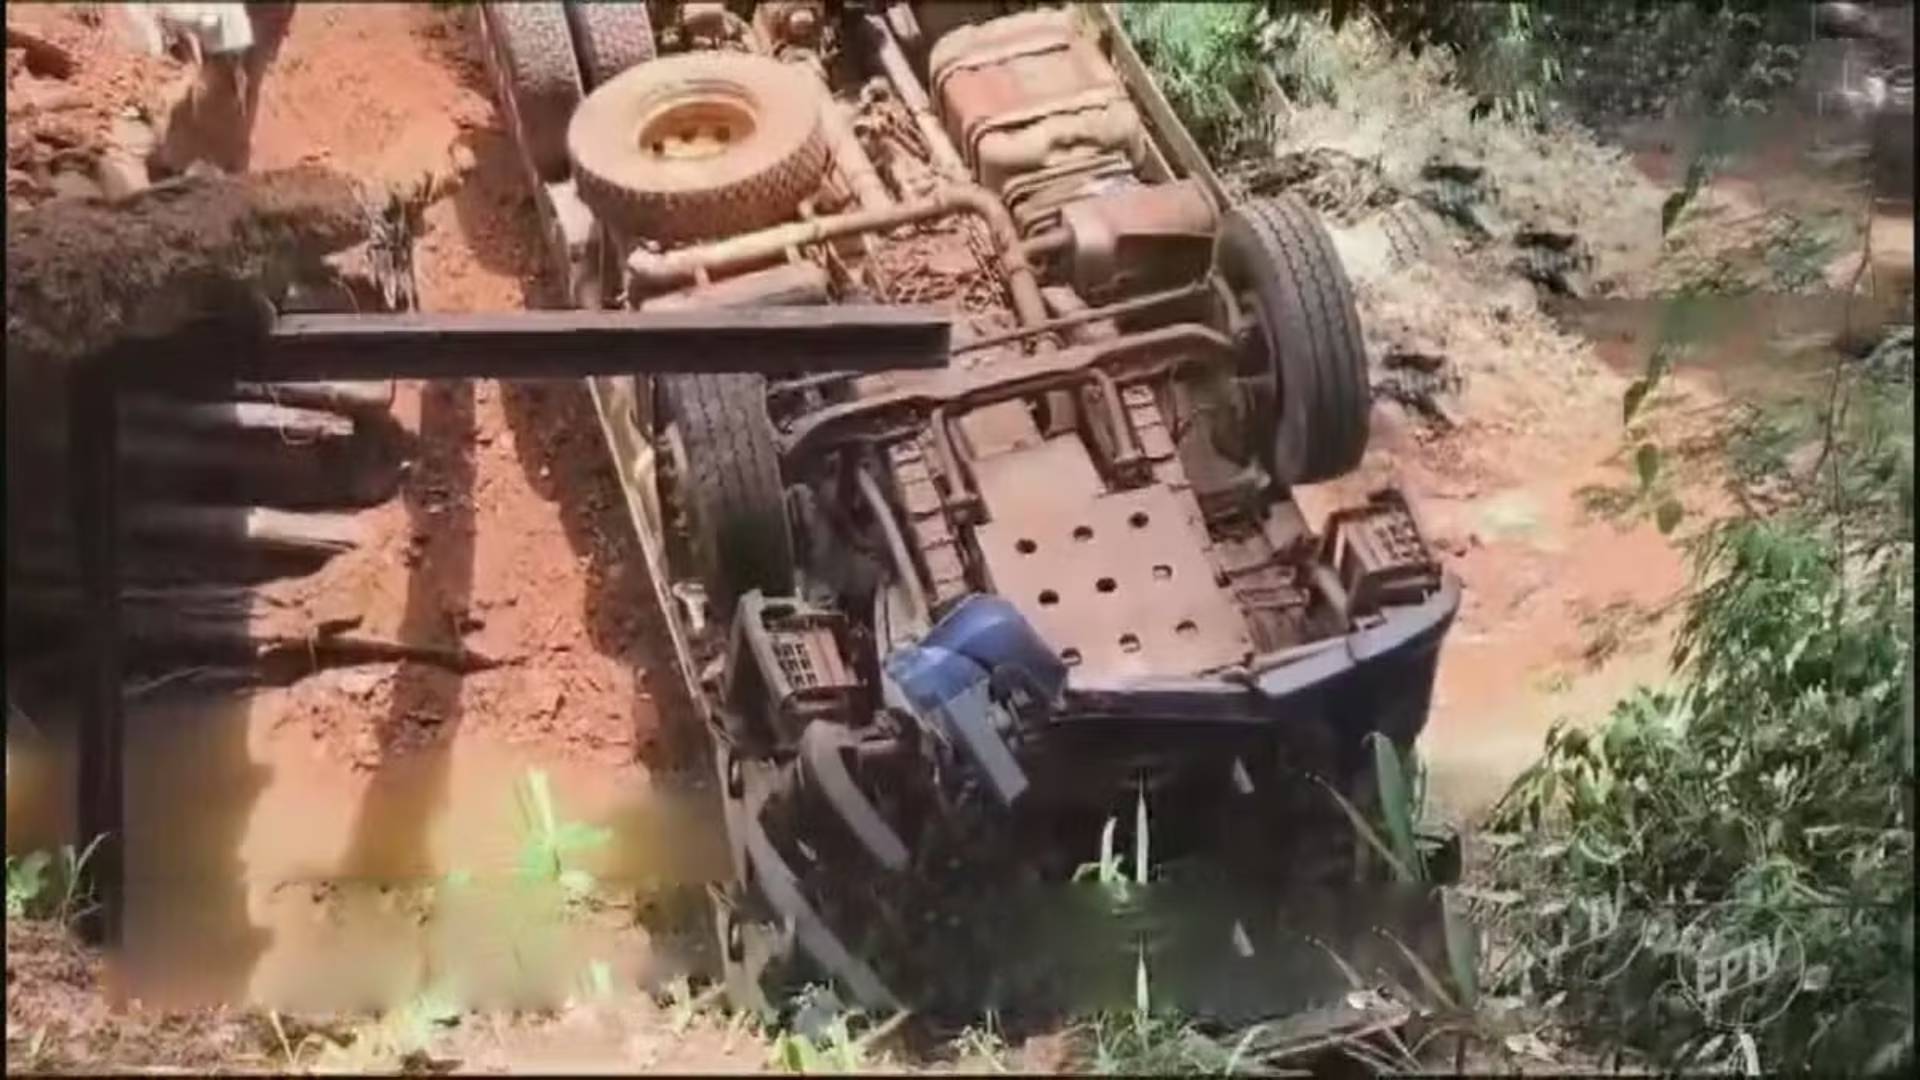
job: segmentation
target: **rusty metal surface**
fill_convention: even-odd
[[[948,316],[920,306],[832,306],[650,312],[607,310],[525,311],[515,313],[282,315],[264,335],[216,329],[163,342],[136,343],[114,358],[116,377],[143,383],[246,379],[292,382],[401,378],[539,378],[685,371],[778,373],[821,369],[874,370],[945,367],[950,353],[951,324]],[[180,363],[167,362],[166,352],[180,354]]]
[[[1205,276],[1211,263],[1216,217],[1200,183],[1187,180],[1161,185],[1128,187],[1105,195],[1077,200],[1061,208],[1060,220],[1072,234],[1071,265],[1074,286],[1088,300],[1098,302],[1114,294],[1196,281]]]
[[[994,456],[1001,453],[1035,447],[1041,443],[1042,436],[1033,419],[1031,410],[1025,401],[1011,401],[988,406],[963,415],[956,422],[968,453],[975,459]]]
[[[1056,9],[1024,12],[952,31],[935,44],[929,62],[933,95],[950,134],[984,185],[997,191],[1018,175],[1091,153],[1118,153],[1136,163],[1145,156],[1144,128],[1122,82],[1096,46],[1077,32],[1069,12]]]
[[[1403,496],[1390,490],[1374,494],[1366,506],[1339,510],[1329,517],[1324,555],[1349,596],[1353,615],[1366,615],[1386,604],[1415,602],[1438,587],[1442,572]]]
[[[1123,29],[1117,3],[1104,2],[1076,5],[1076,9],[1109,52],[1112,64],[1137,105],[1143,110],[1154,137],[1148,144],[1166,152],[1164,163],[1180,176],[1197,178],[1217,208],[1223,211],[1231,205],[1223,184],[1202,150],[1181,122]]]
[[[1130,491],[1105,493],[1083,446],[1074,437],[1062,437],[1034,450],[1004,454],[977,464],[976,481],[996,520],[975,530],[991,586],[1020,610],[1036,629],[1080,673],[1099,678],[1154,674],[1191,674],[1243,660],[1252,648],[1245,621],[1227,592],[1216,583],[1203,530],[1173,489],[1157,484]]]
[[[935,484],[927,453],[922,447],[922,440],[906,440],[888,447],[889,464],[898,496],[905,513],[914,548],[918,551],[927,574],[929,601],[935,607],[964,595],[970,589],[960,541],[952,526],[945,502]]]
[[[882,386],[863,388],[859,399],[830,406],[802,417],[780,438],[783,458],[800,459],[831,444],[834,439],[875,421],[896,422],[944,409],[960,411],[1070,386],[1103,374],[1122,386],[1163,375],[1183,365],[1235,354],[1232,340],[1198,323],[1181,323],[1124,337],[1016,359],[972,369],[950,367],[937,372],[902,372]]]

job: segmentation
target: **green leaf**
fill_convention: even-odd
[[[523,878],[537,880],[551,877],[554,870],[555,860],[553,852],[544,844],[532,843],[523,846],[518,855],[516,862],[517,872]]]
[[[1150,862],[1149,857],[1149,818],[1144,783],[1140,786],[1136,802],[1136,825],[1135,880],[1138,885],[1147,885]]]
[[[1356,832],[1393,870],[1397,879],[1402,882],[1413,882],[1417,880],[1412,869],[1398,858],[1393,850],[1352,803],[1325,781],[1315,778],[1334,800],[1353,826]]]
[[[1453,994],[1419,955],[1397,936],[1380,928],[1377,933],[1394,945],[1406,960],[1420,982],[1439,1007],[1451,1010],[1459,1007]]]
[[[1137,1016],[1142,1017],[1150,1015],[1150,1001],[1149,978],[1143,945],[1137,951],[1135,990],[1135,1007]]]
[[[1443,913],[1446,951],[1452,976],[1464,1007],[1472,1008],[1478,999],[1478,941],[1475,926],[1454,906],[1443,901]]]
[[[1419,880],[1423,878],[1416,842],[1410,793],[1398,753],[1392,741],[1378,731],[1367,736],[1373,743],[1376,782],[1378,787],[1381,810],[1397,861]]]
[[[19,858],[9,856],[7,862],[6,910],[8,918],[22,918],[39,898],[45,886],[45,872],[52,859],[47,851],[36,851]]]
[[[1655,520],[1656,526],[1663,535],[1669,534],[1679,525],[1685,514],[1684,508],[1676,499],[1666,499],[1656,509]]]
[[[558,851],[564,852],[588,850],[606,845],[612,838],[612,830],[602,826],[593,826],[578,822],[569,822],[560,826],[553,835],[552,846]]]
[[[1114,849],[1115,833],[1117,826],[1117,819],[1109,817],[1104,825],[1099,846],[1099,880],[1103,883],[1110,883],[1116,871],[1117,859]]]
[[[1623,397],[1623,424],[1629,424],[1652,389],[1652,380],[1643,377],[1629,385]]]
[[[1658,475],[1661,463],[1661,455],[1658,447],[1650,443],[1644,443],[1637,448],[1635,455],[1635,466],[1640,485],[1643,491],[1651,487]]]

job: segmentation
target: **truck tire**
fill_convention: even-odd
[[[512,118],[512,132],[538,179],[550,183],[565,180],[568,170],[567,125],[582,96],[580,73],[564,8],[560,2],[503,3],[482,4],[482,13],[512,100],[503,104]]]
[[[790,595],[794,587],[794,551],[773,427],[765,409],[765,379],[755,374],[675,374],[660,379],[665,416],[677,431],[680,455],[677,494],[689,521],[691,546],[716,619],[730,619],[737,597],[756,588],[770,595]]]
[[[565,0],[565,12],[572,29],[580,68],[588,91],[594,89],[635,65],[655,58],[657,50],[648,9],[644,2],[583,2],[579,0]]]
[[[1288,195],[1242,203],[1227,214],[1216,242],[1215,265],[1230,287],[1250,298],[1257,327],[1256,346],[1275,386],[1266,461],[1277,483],[1287,486],[1325,481],[1351,471],[1361,462],[1369,437],[1371,403],[1366,355],[1350,283],[1322,223],[1304,203]]]
[[[708,239],[757,230],[790,218],[802,199],[818,189],[831,160],[819,113],[825,89],[808,70],[757,55],[703,52],[670,56],[632,68],[594,91],[574,114],[566,137],[582,199],[610,226],[638,237],[666,242]]]

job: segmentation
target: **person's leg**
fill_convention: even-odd
[[[163,170],[177,174],[200,161],[234,174],[248,170],[251,158],[251,138],[259,104],[261,86],[288,33],[296,4],[280,2],[245,5],[253,40],[249,48],[231,53],[207,53],[193,82],[167,116],[161,144],[154,157]]]

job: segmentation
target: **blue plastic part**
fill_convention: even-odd
[[[1050,701],[1058,697],[1065,685],[1066,667],[1011,604],[996,596],[976,595],[963,600],[918,643],[900,647],[885,659],[885,672],[920,717],[937,720],[941,728],[983,772],[1000,799],[1009,806],[1028,787],[1026,777],[995,727],[995,713],[1000,711],[988,690],[995,672],[1016,671],[1021,681]]]
[[[1019,671],[1029,686],[1038,690],[1048,702],[1057,698],[1065,686],[1068,668],[1011,603],[998,596],[977,594],[964,599],[924,637],[921,645],[945,649],[970,659],[989,672],[1008,667]]]

